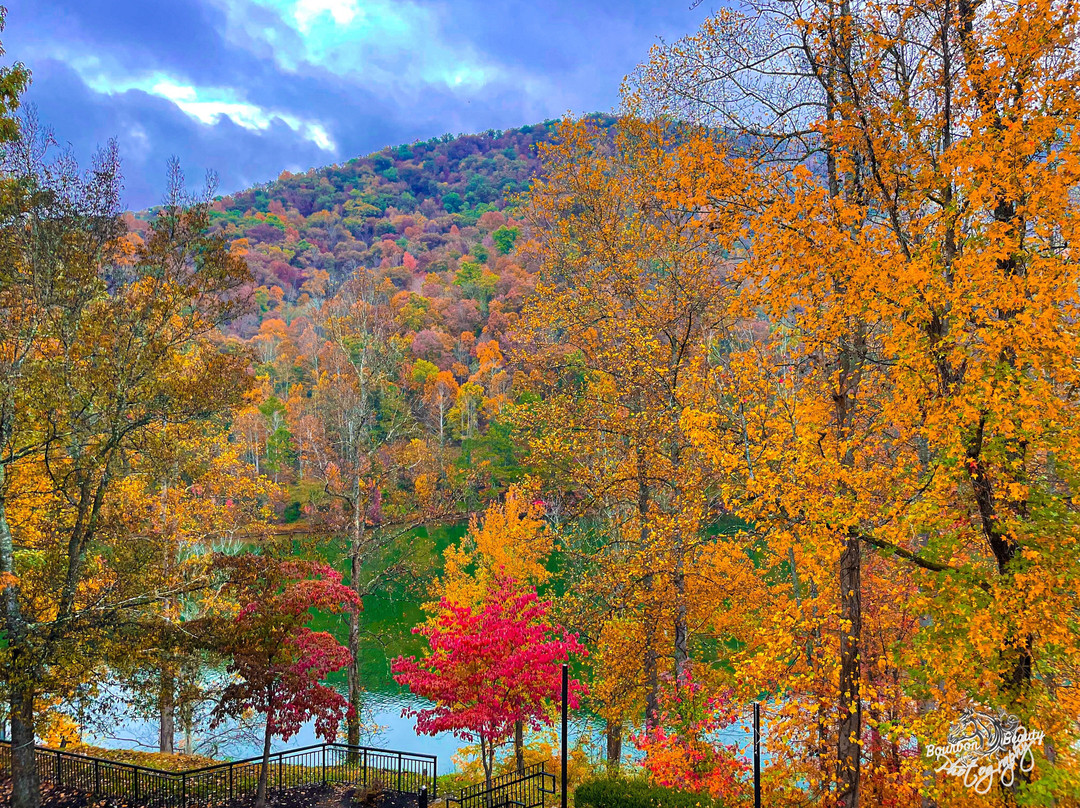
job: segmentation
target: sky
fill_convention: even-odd
[[[40,120],[87,166],[95,149],[116,137],[123,162],[125,205],[136,210],[161,202],[167,159],[176,156],[193,186],[210,170],[217,173],[219,192],[227,193],[278,177],[282,170],[297,171],[339,162],[392,145],[438,136],[517,127],[574,112],[610,111],[617,106],[619,84],[660,37],[669,40],[694,32],[709,12],[707,2],[692,10],[687,0],[185,0],[6,0],[5,62],[22,61],[34,77],[25,101],[36,106]]]

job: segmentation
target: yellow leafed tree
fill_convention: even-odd
[[[737,267],[743,328],[731,354],[712,372],[711,406],[687,408],[683,419],[694,443],[731,482],[727,504],[755,528],[771,570],[787,564],[786,594],[770,586],[773,621],[744,648],[741,675],[786,694],[777,740],[803,743],[803,776],[841,805],[875,804],[875,794],[892,793],[900,805],[937,800],[944,805],[1034,803],[1046,792],[1068,800],[1076,793],[1076,586],[1080,573],[1076,505],[1077,264],[1071,247],[1077,227],[1078,140],[1077,11],[1070,4],[1032,0],[1006,6],[943,1],[914,4],[775,2],[710,17],[696,37],[659,48],[630,85],[629,104],[641,114],[667,114],[732,132],[727,171],[743,172],[743,191],[732,195],[728,176],[703,198],[670,193],[664,206],[695,209],[704,227],[727,221],[741,209],[747,239]],[[1006,710],[1048,733],[1033,773],[983,799],[939,774],[914,751],[927,742],[939,743],[962,705],[973,703]],[[872,748],[879,741],[896,760],[887,766]],[[696,171],[712,172],[716,160],[704,154]]]
[[[723,511],[721,481],[692,444],[680,418],[685,407],[701,407],[709,369],[729,336],[728,303],[736,288],[728,276],[729,256],[737,241],[740,216],[730,217],[731,229],[717,219],[713,231],[699,226],[695,209],[726,175],[721,146],[707,133],[625,118],[610,132],[587,120],[564,122],[557,143],[544,148],[545,176],[533,185],[528,215],[531,237],[527,252],[540,269],[536,295],[523,313],[516,358],[537,398],[515,407],[512,416],[528,441],[533,461],[544,471],[551,497],[563,502],[567,586],[564,613],[598,650],[592,657],[594,706],[606,718],[609,764],[619,765],[623,735],[643,718],[656,721],[661,679],[682,674],[693,655],[713,658],[710,623],[727,598],[746,596],[748,554],[731,539],[716,538],[732,526]],[[667,195],[679,195],[686,203],[681,208],[664,204]],[[701,163],[715,158],[714,170],[702,172]]]

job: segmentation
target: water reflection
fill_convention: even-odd
[[[417,735],[414,719],[401,716],[404,709],[423,709],[431,703],[406,693],[367,692],[363,717],[366,730],[362,744],[383,748],[437,755],[439,773],[447,773],[459,769],[454,758],[467,744],[448,731],[432,735]],[[107,714],[84,724],[83,742],[105,748],[157,750],[159,725],[155,722],[140,718],[125,704],[121,693],[111,695],[112,703]],[[249,722],[228,721],[216,730],[208,730],[206,722],[201,722],[190,738],[192,752],[223,760],[233,760],[261,755],[261,727],[256,716]],[[574,744],[582,734],[599,741],[602,723],[592,716],[574,716],[570,724],[570,743]],[[314,730],[314,722],[310,722],[286,742],[274,739],[273,751],[319,743]],[[184,733],[177,731],[177,751],[186,751]]]

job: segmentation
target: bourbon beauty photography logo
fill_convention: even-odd
[[[979,794],[987,794],[996,778],[1006,788],[1013,784],[1017,764],[1023,774],[1032,771],[1034,764],[1033,747],[1044,739],[1045,733],[1041,731],[1032,731],[1021,726],[1017,717],[1006,713],[1003,709],[996,714],[982,709],[965,708],[961,716],[950,729],[947,746],[929,745],[926,750],[927,757],[941,761],[936,771],[963,778],[964,784]]]

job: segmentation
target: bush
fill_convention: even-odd
[[[583,783],[574,791],[574,803],[577,808],[724,808],[721,804],[705,794],[677,790],[661,786],[653,785],[643,779],[598,779]]]
[[[461,772],[450,772],[452,773],[437,775],[437,795],[440,797],[445,797],[449,795],[458,793],[462,789],[476,784],[477,780],[476,776]]]

